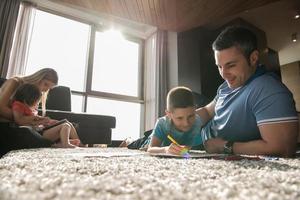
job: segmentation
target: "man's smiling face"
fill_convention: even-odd
[[[250,63],[250,66],[248,61],[242,52],[238,47],[234,46],[229,48],[218,51],[215,51],[215,56],[216,64],[218,67],[219,72],[222,77],[227,83],[230,88],[234,89],[239,87],[243,85],[250,77],[255,71],[256,69],[256,65],[258,58],[258,52],[256,51],[252,52],[249,59]]]

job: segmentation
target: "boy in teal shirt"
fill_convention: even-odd
[[[185,149],[189,149],[195,146],[202,145],[202,141],[200,133],[202,124],[199,116],[195,112],[196,108],[192,92],[189,88],[183,87],[176,87],[169,91],[167,98],[167,103],[166,116],[162,117],[158,119],[154,128],[146,143],[148,147],[147,151],[151,153],[165,153],[180,154]],[[175,140],[177,144],[171,141],[168,137],[169,135]]]

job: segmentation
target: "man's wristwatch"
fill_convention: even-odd
[[[227,141],[224,145],[223,149],[223,153],[226,154],[233,154],[233,146],[234,142],[232,141]]]

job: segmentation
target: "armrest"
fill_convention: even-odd
[[[116,124],[116,120],[114,116],[101,115],[82,113],[78,113],[66,111],[51,110],[47,110],[45,115],[51,118],[59,120],[63,119],[67,119],[71,122],[77,123],[79,126],[78,134],[80,139],[81,139],[82,143],[87,144],[110,144],[111,142],[111,129],[116,127],[115,126]]]

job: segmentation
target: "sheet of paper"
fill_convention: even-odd
[[[71,153],[67,155],[69,156],[80,157],[103,157],[107,158],[112,157],[127,157],[132,156],[143,155],[146,153],[144,152],[90,152],[88,153],[82,152]]]
[[[204,151],[199,151],[191,150],[189,153],[189,155],[177,155],[165,153],[149,153],[149,155],[164,158],[172,158],[191,159],[195,159],[206,158],[211,159],[228,160],[241,160],[245,159],[252,160],[262,160],[262,158],[258,156],[240,155],[219,154],[213,154],[207,153]]]
[[[149,155],[158,157],[167,158],[212,158],[221,156],[224,154],[216,154],[200,153],[196,153],[190,152],[189,154],[185,155],[177,155],[166,153],[149,153]]]

